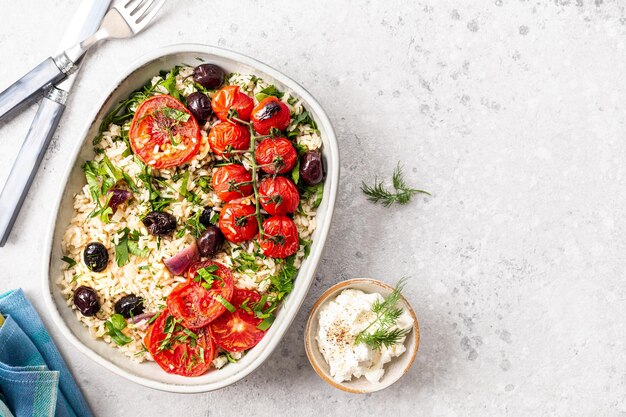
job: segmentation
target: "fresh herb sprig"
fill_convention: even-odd
[[[402,167],[398,161],[398,163],[392,175],[393,192],[385,186],[382,181],[377,178],[374,181],[374,185],[371,186],[363,182],[361,188],[362,192],[366,195],[368,200],[374,203],[380,203],[387,207],[389,207],[395,203],[402,205],[407,204],[415,194],[421,193],[423,194],[432,195],[428,192],[420,189],[415,189],[408,186],[405,181]]]
[[[266,98],[270,96],[272,96],[276,97],[280,99],[284,96],[284,93],[280,91],[274,85],[270,85],[254,95],[257,100],[259,102]]]
[[[358,334],[355,340],[355,344],[365,344],[374,350],[378,350],[383,346],[388,347],[397,343],[405,336],[409,333],[409,330],[393,328],[404,311],[402,307],[398,305],[401,295],[402,290],[406,282],[406,278],[402,278],[391,293],[381,301],[377,301],[372,304],[371,311],[376,315],[373,321],[364,329]],[[379,325],[373,331],[369,330],[375,325]]]
[[[218,275],[214,274],[219,268],[215,265],[210,265],[203,268],[198,269],[196,275],[193,279],[193,281],[201,284],[206,290],[210,290],[215,280],[222,280]]]
[[[126,319],[121,315],[116,313],[111,316],[109,320],[104,323],[106,330],[107,328],[106,334],[110,336],[113,341],[119,346],[123,346],[131,342],[132,340],[131,338],[125,335],[122,331],[126,328],[127,324]]]
[[[264,238],[264,233],[262,225],[261,209],[259,197],[258,185],[259,181],[258,176],[258,170],[259,168],[255,157],[256,143],[258,138],[251,122],[248,122],[241,119],[235,109],[231,108],[228,113],[227,119],[244,125],[248,127],[250,134],[250,145],[247,152],[251,154],[252,156],[249,161],[251,166],[253,193],[254,194],[255,210],[254,216],[258,224],[259,234],[260,239]]]
[[[294,264],[295,256],[291,256],[285,260],[281,260],[276,262],[280,267],[279,272],[275,275],[270,276],[271,288],[271,292],[276,294],[276,301],[280,301],[293,290],[293,282],[298,271]]]
[[[188,220],[184,223],[184,227],[179,230],[176,235],[177,238],[180,238],[184,236],[186,232],[191,233],[196,239],[199,238],[203,231],[206,230],[206,226],[199,220],[202,214],[202,210],[198,210],[195,214],[188,218]]]
[[[234,313],[236,310],[236,308],[227,300],[220,295],[218,294],[215,298],[216,302],[217,301],[225,307],[229,312]]]
[[[117,265],[121,267],[129,262],[129,254],[144,258],[148,256],[151,251],[147,248],[139,249],[139,243],[140,235],[138,230],[131,230],[127,227],[119,231],[121,235],[118,240],[118,242],[115,246],[115,257]]]
[[[67,256],[64,256],[60,259],[66,263],[67,263],[67,268],[65,269],[70,269],[76,265],[77,263],[75,260]]]

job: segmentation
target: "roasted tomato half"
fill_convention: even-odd
[[[297,209],[300,199],[299,193],[294,183],[290,179],[280,176],[276,177],[269,177],[263,180],[259,186],[259,201],[264,209],[271,215],[292,213]]]
[[[248,150],[250,146],[250,133],[247,127],[237,123],[229,122],[220,122],[211,128],[208,135],[208,140],[212,151],[217,155],[229,158],[231,151],[241,151]]]
[[[267,219],[262,223],[264,235],[260,242],[260,246],[265,256],[276,258],[285,258],[297,253],[299,246],[299,240],[297,228],[293,220],[283,215],[278,215]]]
[[[197,154],[201,145],[201,138],[200,129],[196,120],[189,111],[180,101],[169,95],[157,95],[147,99],[140,104],[136,111],[132,121],[129,133],[129,139],[132,150],[145,164],[158,169],[173,167],[183,164]]]
[[[228,268],[218,263],[210,261],[203,261],[192,264],[188,271],[189,280],[176,286],[167,298],[167,306],[172,315],[180,319],[187,328],[196,329],[207,325],[225,311],[224,301],[231,301],[234,283],[232,274]]]
[[[250,121],[250,115],[254,106],[253,100],[246,94],[241,91],[239,86],[233,85],[229,85],[220,89],[213,97],[211,105],[215,114],[220,120],[225,121],[228,119],[228,114],[231,109],[235,110],[237,113],[237,118],[246,121]]]
[[[255,131],[263,135],[268,134],[273,127],[281,131],[285,130],[288,127],[291,120],[290,110],[285,104],[276,97],[271,96],[264,99],[253,109],[251,117]]]
[[[291,142],[282,136],[277,138],[269,138],[260,142],[256,148],[255,154],[255,158],[261,169],[265,172],[271,174],[281,174],[286,173],[292,170],[296,163],[297,157],[297,153]]]
[[[258,224],[255,215],[256,210],[253,205],[247,204],[235,203],[231,202],[224,205],[221,210],[218,226],[227,240],[234,243],[238,243],[252,239],[258,234]]]
[[[257,292],[253,291],[236,289],[233,296],[231,303],[236,310],[233,312],[228,311],[219,317],[210,325],[212,334],[215,342],[218,346],[230,352],[241,352],[250,349],[259,343],[264,336],[266,331],[257,328],[263,319],[256,318],[252,310],[261,298]]]
[[[250,172],[246,170],[244,166],[239,164],[230,164],[218,168],[212,178],[212,186],[217,195],[222,201],[227,202],[235,199],[249,196],[253,193],[252,176]]]
[[[216,349],[208,327],[192,330],[185,328],[181,320],[177,318],[166,308],[161,313],[148,330],[144,342],[145,346],[157,364],[166,372],[189,377],[202,375],[208,371],[214,358]]]

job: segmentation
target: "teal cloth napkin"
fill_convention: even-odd
[[[64,417],[94,417],[54,343],[50,337],[37,313],[20,288],[0,295],[0,312],[6,319],[0,330],[0,417],[45,417],[49,416]]]

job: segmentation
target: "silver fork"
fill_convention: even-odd
[[[42,90],[46,86],[57,83],[77,70],[76,62],[85,54],[87,50],[99,42],[107,39],[132,37],[146,27],[154,17],[165,2],[165,0],[116,0],[105,16],[98,30],[92,35],[81,42],[53,57],[48,58],[0,94],[0,119]]]
[[[136,34],[144,28],[158,12],[166,0],[122,0],[114,3],[110,11],[106,14],[98,31],[83,41],[63,52],[67,58],[74,63],[83,56],[88,49],[100,41],[113,38],[127,38]]]

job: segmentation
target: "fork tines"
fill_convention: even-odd
[[[121,0],[114,3],[113,7],[117,9],[131,27],[134,32],[140,30],[150,22],[165,2],[165,0]]]

